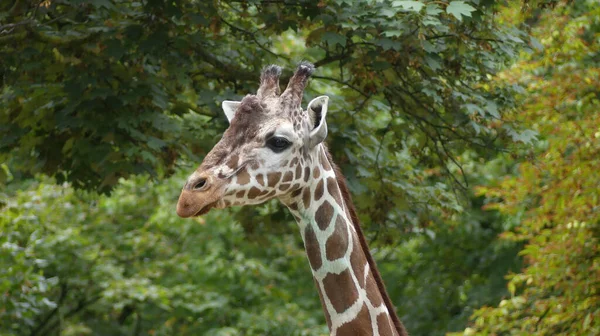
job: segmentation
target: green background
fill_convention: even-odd
[[[596,1],[397,1],[289,0],[239,1],[11,0],[0,3],[0,335],[324,335],[328,333],[300,237],[291,215],[275,200],[261,206],[212,211],[202,218],[182,220],[175,215],[175,203],[184,181],[228,126],[219,104],[256,91],[261,67],[273,63],[284,66],[284,84],[300,60],[312,61],[317,68],[305,94],[304,104],[318,95],[329,95],[329,148],[347,178],[370,246],[401,320],[413,335],[600,335],[600,173],[600,7]]]

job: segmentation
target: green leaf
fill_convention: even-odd
[[[436,4],[428,4],[426,8],[426,13],[427,15],[436,16],[443,12],[443,10]]]
[[[388,69],[392,66],[391,65],[389,62],[377,61],[375,63],[374,61],[372,65],[373,69],[374,69],[379,71]]]
[[[403,45],[399,42],[388,38],[381,38],[383,39],[379,39],[374,42],[376,46],[377,45],[380,46],[386,50],[393,49],[398,51],[401,50],[402,46]]]
[[[511,127],[505,125],[503,128],[504,128],[509,136],[511,136],[514,141],[522,142],[525,144],[531,144],[533,140],[534,141],[537,140],[537,136],[540,134],[537,131],[528,129],[524,130],[521,132],[519,132]]]
[[[418,12],[424,7],[424,4],[418,1],[394,1],[392,4],[393,7],[400,7],[407,10],[411,11]]]
[[[332,46],[334,46],[337,44],[341,45],[343,47],[347,46],[346,45],[346,37],[340,34],[333,32],[328,31],[323,34],[321,38],[322,41],[326,42]]]
[[[447,13],[452,15],[456,17],[459,21],[462,21],[463,16],[467,17],[471,17],[471,12],[475,11],[476,9],[463,1],[453,1],[447,6],[446,11]]]
[[[382,33],[382,35],[386,37],[397,37],[402,36],[403,32],[404,31],[398,30],[389,30]]]
[[[107,41],[106,42],[106,48],[104,52],[109,56],[115,58],[115,60],[119,60],[125,53],[126,51],[121,41],[120,41],[116,39],[112,39]]]
[[[98,8],[105,8],[110,9],[114,8],[114,6],[111,2],[110,0],[92,0],[91,3],[94,6]]]
[[[513,138],[517,141],[520,141],[526,144],[531,144],[533,140],[534,141],[537,140],[538,133],[536,131],[527,129],[529,130],[525,130],[519,134],[518,134]]]
[[[380,10],[380,14],[384,16],[389,18],[394,17],[397,13],[398,12],[388,8],[383,8]]]
[[[442,69],[442,64],[441,60],[438,55],[432,54],[428,54],[425,58],[425,60],[427,64],[432,70],[436,71]]]
[[[469,103],[470,104],[465,104],[464,106],[471,115],[477,114],[479,115],[484,116],[483,108],[482,110],[478,105]]]
[[[188,15],[189,18],[192,23],[202,25],[206,25],[210,22],[209,21],[205,16],[200,13],[193,13]]]
[[[541,51],[545,49],[538,39],[532,36],[530,38],[530,46],[537,50],[537,51]]]
[[[498,107],[496,103],[492,101],[488,101],[487,105],[486,106],[486,112],[491,115],[495,118],[499,119],[500,118],[500,114],[498,110]]]

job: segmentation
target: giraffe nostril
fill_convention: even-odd
[[[206,188],[207,183],[205,182],[207,182],[205,178],[200,178],[193,187],[194,190],[202,190],[205,186]]]

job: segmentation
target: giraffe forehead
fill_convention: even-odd
[[[274,136],[284,137],[293,142],[304,137],[302,125],[305,123],[300,119],[296,120],[285,115],[272,113],[265,115],[261,118],[255,118],[249,122],[242,122],[245,120],[239,120],[237,124],[233,122],[223,138],[232,151],[237,148],[257,142],[261,143]]]
[[[270,97],[262,100],[262,106],[263,108],[261,112],[268,118],[272,118],[285,119],[289,120],[293,125],[302,125],[303,121],[308,118],[307,112],[302,109],[300,105],[294,103],[288,99],[279,97]]]
[[[288,121],[294,124],[299,123],[307,114],[302,110],[300,106],[294,106],[290,104],[284,99],[280,99],[279,97],[260,99],[255,96],[247,96],[242,101],[236,112],[236,116],[231,123],[230,128],[238,132],[251,128],[256,129],[274,127],[278,124]]]

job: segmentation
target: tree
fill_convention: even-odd
[[[139,177],[120,184],[110,197],[85,193],[44,178],[15,194],[0,211],[0,334],[5,335],[171,335],[175,334],[204,335],[323,335],[327,329],[313,285],[298,235],[266,235],[249,243],[242,226],[226,212],[213,212],[197,221],[183,220],[173,215],[173,200],[184,177],[180,175],[159,184],[148,183],[148,177]],[[302,281],[304,273],[309,281]]]
[[[600,60],[598,35],[600,31],[600,9],[594,1],[582,1],[571,4],[560,2],[555,10],[542,12],[532,32],[544,47],[527,57],[502,75],[506,84],[521,83],[526,89],[523,110],[514,115],[519,121],[537,130],[543,137],[529,158],[520,162],[517,176],[504,176],[498,183],[480,187],[479,193],[487,197],[487,209],[496,209],[521,223],[503,234],[504,239],[524,242],[526,247],[520,252],[528,265],[519,272],[510,275],[508,288],[512,294],[496,307],[483,307],[473,315],[474,325],[465,331],[464,335],[559,335],[592,335],[600,333],[600,298],[599,287],[600,242],[599,179],[597,170],[600,165],[600,114]]]
[[[219,107],[221,100],[238,98],[256,89],[260,69],[271,62],[287,66],[283,82],[300,59],[308,59],[318,67],[306,98],[326,93],[331,97],[329,146],[348,180],[391,295],[412,335],[438,335],[447,330],[460,330],[474,307],[495,302],[507,291],[498,275],[515,268],[518,243],[495,240],[503,228],[503,215],[479,211],[484,198],[465,189],[469,183],[485,183],[510,170],[510,163],[499,162],[495,155],[515,141],[530,142],[535,133],[519,130],[507,114],[514,106],[513,95],[520,87],[492,85],[496,73],[506,67],[529,40],[525,31],[498,20],[495,12],[503,5],[493,1],[250,1],[246,2],[79,0],[29,2],[18,0],[0,5],[0,74],[2,78],[0,113],[0,183],[8,189],[0,197],[0,273],[0,294],[0,332],[12,335],[35,334],[102,334],[315,335],[326,331],[298,235],[290,217],[275,204],[211,214],[199,223],[174,219],[173,206],[184,177],[178,166],[196,165],[227,125]]]
[[[266,63],[277,62],[293,67],[294,62],[306,57],[320,67],[318,79],[329,86],[335,110],[353,113],[340,113],[333,124],[346,125],[337,130],[333,145],[373,133],[371,141],[351,142],[348,163],[369,169],[379,163],[380,146],[392,153],[404,148],[430,165],[445,167],[466,145],[486,152],[503,133],[497,125],[503,108],[511,103],[511,91],[491,92],[484,83],[507,63],[525,36],[523,31],[494,24],[495,1],[480,1],[476,8],[463,1],[422,3],[413,1],[361,1],[349,6],[342,0],[326,2],[260,2],[238,3],[179,1],[71,1],[16,2],[3,4],[1,37],[2,110],[0,120],[4,136],[0,145],[3,161],[10,160],[14,170],[30,174],[41,172],[72,183],[75,187],[109,192],[119,178],[146,172],[153,176],[169,176],[178,157],[196,158],[212,145],[215,135],[225,127],[217,105],[221,100],[245,94],[255,89],[258,72]],[[400,179],[392,171],[381,170],[380,182]],[[289,48],[290,43],[300,44],[304,38],[307,47]],[[214,119],[200,123],[200,127],[194,125],[203,115]],[[446,168],[446,175],[461,181]],[[390,193],[402,192],[394,187]]]

